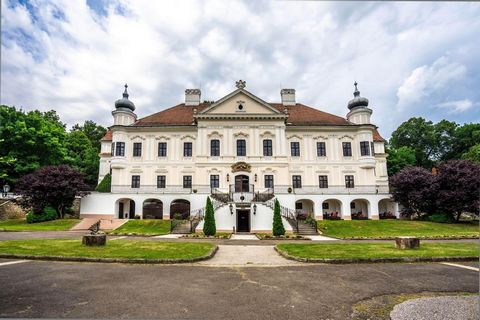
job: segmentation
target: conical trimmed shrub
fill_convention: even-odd
[[[280,205],[278,199],[276,199],[275,202],[273,220],[273,225],[272,232],[274,236],[278,236],[286,234],[285,233],[285,229],[283,225],[282,219],[280,211]]]
[[[206,206],[206,211],[204,220],[203,233],[207,236],[214,236],[216,233],[216,226],[214,214],[214,210],[213,205],[209,197],[207,197]]]

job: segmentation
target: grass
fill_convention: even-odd
[[[478,237],[480,233],[478,221],[474,222],[455,223],[451,224],[425,221],[395,220],[354,220],[350,221],[338,220],[324,220],[317,223],[319,229],[323,235],[346,239],[353,238],[391,238],[397,236],[413,236],[438,238],[461,237]]]
[[[122,240],[108,241],[105,247],[87,247],[82,245],[81,240],[12,240],[0,242],[0,254],[17,254],[22,255],[45,256],[79,257],[98,258],[116,258],[139,259],[190,259],[202,257],[208,255],[215,246],[210,243],[192,243],[188,242],[182,243],[175,242],[141,241]]]
[[[62,219],[43,222],[34,223],[28,224],[25,219],[10,219],[8,220],[0,221],[0,231],[64,231],[68,230],[81,220],[75,219]]]
[[[479,245],[476,243],[421,243],[419,249],[406,250],[396,249],[394,243],[360,243],[338,244],[278,244],[276,248],[294,257],[316,259],[354,259],[377,258],[392,258],[415,257],[460,257],[479,256]]]
[[[146,219],[144,220],[130,220],[118,228],[114,230],[109,232],[109,234],[118,235],[143,235],[148,236],[161,235],[170,234],[170,227],[171,223],[170,220],[164,220],[154,219],[150,220]]]

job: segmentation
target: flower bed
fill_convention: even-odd
[[[301,236],[302,235],[288,234],[280,236],[274,236],[270,234],[256,234],[257,238],[258,238],[261,240],[309,240],[311,239]]]

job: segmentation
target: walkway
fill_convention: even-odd
[[[260,267],[258,266],[267,267],[280,266],[301,265],[302,263],[286,259],[282,257],[274,250],[274,246],[260,246],[238,245],[218,245],[219,249],[213,258],[209,260],[196,263],[202,265],[220,267]]]

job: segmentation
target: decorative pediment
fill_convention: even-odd
[[[298,135],[294,134],[294,135],[289,136],[288,135],[287,140],[296,139],[302,140],[304,138]]]
[[[141,139],[142,140],[146,140],[146,138],[139,135],[136,135],[132,137],[131,136],[130,140]]]
[[[346,139],[354,140],[354,137],[352,135],[348,135],[346,134],[341,136],[340,135],[339,140]]]
[[[185,135],[181,137],[181,140],[189,139],[194,140],[197,138],[191,135]]]
[[[328,140],[328,137],[321,135],[317,135],[319,136],[314,136],[313,139],[316,140]]]
[[[247,172],[251,172],[251,165],[245,162],[236,162],[238,163],[234,163],[231,167],[232,169],[232,173],[238,172],[240,171]]]
[[[158,140],[170,140],[170,137],[162,135],[163,136],[156,136],[155,139]]]
[[[247,133],[241,132],[237,132],[239,133],[235,133],[233,136],[236,138],[248,138],[249,135]]]
[[[274,135],[271,131],[265,131],[261,133],[260,132],[260,137],[265,138],[271,138],[275,137],[275,133]]]
[[[210,138],[219,138],[223,137],[223,135],[217,131],[213,131],[211,132],[207,135],[209,139]]]

